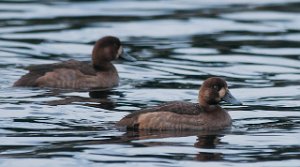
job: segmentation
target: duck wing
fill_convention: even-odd
[[[96,75],[96,72],[91,63],[87,61],[81,61],[71,60],[67,60],[69,61],[64,61],[59,63],[49,64],[37,65],[33,65],[26,68],[24,68],[32,72],[44,74],[48,72],[54,71],[56,69],[60,69],[62,68],[67,69],[71,69],[78,70],[84,74],[87,75]]]
[[[23,76],[17,81],[14,84],[14,86],[27,86],[34,87],[39,86],[37,82],[37,80],[41,77],[45,76],[47,73],[61,70],[62,69],[66,69],[76,71],[82,73],[83,75],[87,75],[96,76],[96,72],[92,66],[91,63],[87,62],[83,62],[74,60],[69,60],[59,63],[51,64],[35,65],[24,68],[30,71],[29,72]]]
[[[173,129],[174,127],[172,126],[176,125],[181,126],[175,121],[180,119],[183,123],[185,118],[193,118],[194,116],[198,116],[199,114],[203,112],[203,110],[198,104],[194,103],[178,101],[173,101],[175,102],[170,102],[162,105],[150,108],[137,111],[130,114],[126,116],[117,123],[117,126],[124,127],[135,130],[140,129]],[[197,127],[198,122],[191,122],[193,125],[186,127],[188,128],[193,127]],[[184,127],[177,127],[180,128],[186,128]],[[182,118],[181,115],[185,115]],[[188,124],[188,120],[187,123],[185,124]]]

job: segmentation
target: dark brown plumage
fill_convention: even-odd
[[[30,71],[13,84],[14,86],[41,87],[64,88],[69,89],[82,89],[103,88],[107,88],[112,87],[118,85],[119,77],[116,69],[111,62],[121,56],[129,56],[124,53],[120,40],[118,38],[110,36],[106,36],[98,40],[95,45],[92,52],[92,63],[73,60],[65,61],[60,63],[52,64],[36,65],[25,68]]]
[[[142,110],[134,112],[126,116],[117,123],[117,127],[124,127],[129,130],[197,130],[218,130],[223,129],[231,125],[231,118],[229,114],[217,104],[222,100],[236,104],[240,104],[230,93],[224,80],[220,78],[213,77],[206,80],[201,87],[199,93],[199,104],[195,103],[177,101],[173,102],[167,103],[163,105]],[[230,96],[230,100],[228,100],[228,96]]]

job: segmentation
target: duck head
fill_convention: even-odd
[[[206,106],[207,105],[215,105],[222,101],[237,105],[242,105],[242,103],[233,96],[230,92],[228,88],[227,84],[225,80],[217,77],[211,77],[204,81],[201,87],[200,86],[199,97],[199,101],[200,105]]]
[[[122,58],[129,61],[135,61],[136,59],[128,55],[124,50],[120,40],[116,37],[110,36],[106,36],[98,40],[94,46],[92,53],[92,60],[94,67],[99,67],[104,64],[111,61],[115,60],[119,58]]]

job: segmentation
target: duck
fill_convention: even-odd
[[[136,131],[145,130],[157,130],[161,131],[166,130],[174,130],[178,131],[183,130],[200,130],[204,131],[221,130],[231,127],[232,120],[228,112],[223,109],[219,104],[222,100],[223,101],[236,105],[242,105],[242,103],[238,100],[231,94],[229,90],[226,82],[224,79],[217,77],[212,77],[205,80],[199,90],[198,103],[194,103],[182,101],[175,101],[166,103],[161,105],[140,110],[129,114],[124,117],[115,124],[119,129],[123,129]]]
[[[101,89],[110,88],[118,85],[119,81],[118,73],[115,66],[110,62],[119,58],[130,61],[136,61],[136,59],[127,54],[124,50],[119,38],[112,36],[106,36],[99,39],[95,44],[92,51],[92,62],[82,61],[72,60],[74,59],[53,64],[34,65],[26,68],[29,72],[16,81],[13,86],[16,87],[47,87],[51,88],[72,89]]]

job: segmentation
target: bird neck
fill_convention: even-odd
[[[114,67],[112,63],[110,62],[97,62],[97,63],[96,65],[93,61],[93,65],[94,69],[96,69],[98,71],[108,71],[112,69],[114,69]]]

